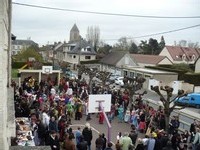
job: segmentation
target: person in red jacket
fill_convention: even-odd
[[[100,112],[99,115],[99,124],[103,124],[104,120],[104,116],[103,112]]]

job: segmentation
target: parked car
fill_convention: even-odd
[[[78,79],[78,76],[74,73],[71,71],[66,71],[65,73],[68,78],[72,80],[74,80]]]
[[[113,83],[114,83],[116,78],[120,77],[120,75],[116,74],[110,74],[109,81]]]
[[[197,108],[200,108],[200,93],[191,93],[187,94],[187,95],[176,99],[175,102],[177,105],[188,106],[193,106]]]
[[[124,86],[124,81],[123,83],[124,77],[117,77],[115,80],[115,84],[122,86]]]

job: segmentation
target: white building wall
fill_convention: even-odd
[[[9,30],[10,29],[9,20],[9,14],[11,10],[10,10],[9,6],[11,6],[11,0],[0,0],[0,96],[1,94],[0,103],[0,150],[8,150],[9,148],[9,139],[10,132],[8,129],[9,126],[7,122],[8,120],[7,110],[8,92],[8,77],[10,72],[8,68],[8,65],[10,65],[9,61],[7,60],[11,57],[8,57],[8,52],[10,51],[9,46],[10,44],[8,38],[11,38]],[[7,12],[7,9],[8,10],[10,11]]]
[[[195,73],[200,73],[200,58],[198,58],[197,62],[196,60],[195,69]]]
[[[160,55],[161,56],[165,56],[168,57],[174,64],[174,62],[171,56],[166,47],[160,52],[159,56]]]
[[[159,62],[159,65],[172,65],[172,62],[168,59],[167,58],[163,59],[163,60]]]

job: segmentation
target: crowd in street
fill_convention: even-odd
[[[25,78],[21,86],[16,86],[14,99],[15,101],[15,117],[25,117],[29,118],[31,126],[31,130],[34,137],[34,142],[36,146],[40,146],[49,145],[52,150],[91,150],[91,144],[95,142],[96,150],[145,150],[186,150],[191,148],[194,150],[200,150],[198,147],[200,144],[200,123],[196,119],[191,125],[190,131],[185,131],[184,133],[180,133],[178,129],[180,124],[178,116],[173,116],[170,122],[170,126],[169,131],[166,131],[166,125],[164,111],[162,108],[156,110],[148,105],[143,103],[141,93],[137,98],[134,103],[130,103],[131,98],[128,90],[115,90],[105,87],[96,86],[94,82],[91,90],[85,81],[71,80],[65,77],[62,77],[59,84],[49,77],[48,79],[39,83],[31,77]],[[104,134],[105,133],[100,133],[98,139],[93,139],[93,132],[90,125],[87,121],[91,119],[88,110],[88,106],[89,94],[112,94],[111,105],[111,111],[106,114],[111,124],[114,119],[118,119],[119,123],[123,122],[130,124],[130,131],[123,133],[119,132],[116,136],[116,141],[108,142]],[[83,115],[86,115],[86,123],[83,131],[79,126],[75,132],[71,129],[72,119],[79,120],[83,118]],[[103,113],[99,113],[98,116],[100,125],[105,121]],[[139,133],[145,137],[138,137]]]

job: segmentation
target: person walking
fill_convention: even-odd
[[[102,137],[102,134],[99,134],[99,137],[97,138],[95,142],[96,148],[96,150],[103,150],[104,140]]]
[[[118,118],[120,123],[124,122],[123,121],[124,115],[124,109],[122,105],[120,105],[118,109]]]
[[[92,131],[90,127],[90,125],[91,124],[87,123],[86,122],[85,127],[82,132],[82,134],[84,138],[85,141],[87,141],[88,150],[91,150],[91,143],[93,136]]]
[[[82,135],[80,127],[78,127],[76,132],[75,130],[75,133],[76,145],[78,145],[80,141],[80,138]]]
[[[77,145],[77,150],[87,150],[87,141],[85,141],[83,136],[81,134],[79,141],[79,143]]]

